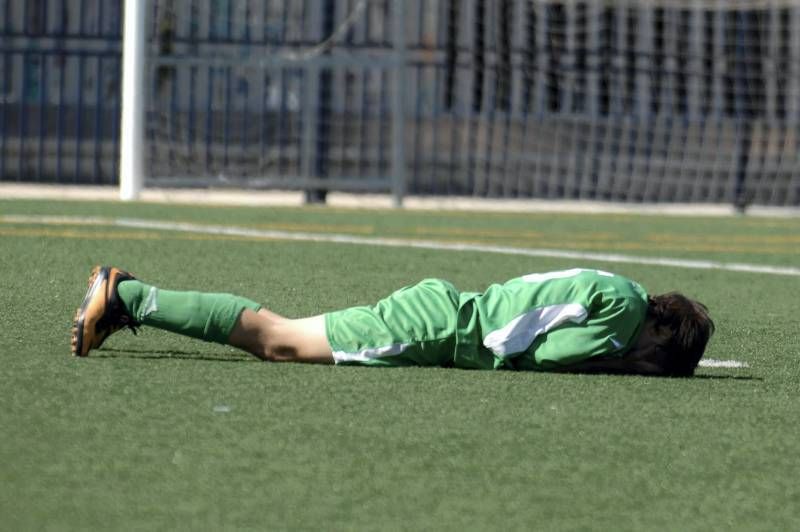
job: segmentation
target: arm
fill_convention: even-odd
[[[573,365],[584,362],[592,358],[604,356],[618,358],[626,351],[631,341],[632,331],[621,334],[602,324],[577,324],[563,327],[553,331],[544,336],[532,346],[534,364],[538,369],[551,370]]]
[[[556,370],[585,363],[589,361],[597,362],[601,359],[613,362],[604,366],[610,367],[615,365],[636,341],[641,327],[642,319],[637,312],[620,300],[615,306],[614,311],[605,313],[600,317],[591,317],[583,323],[571,323],[560,327],[537,339],[531,347],[535,369]]]

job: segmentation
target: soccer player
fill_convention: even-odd
[[[148,285],[116,267],[94,267],[87,293],[76,314],[72,337],[72,354],[85,357],[111,334],[124,327],[151,326],[187,336],[234,346],[265,360],[379,366],[439,366],[464,368],[594,372],[691,377],[715,328],[705,306],[676,292],[650,297],[639,284],[624,277],[599,270],[578,269],[532,274],[489,286],[484,292],[459,292],[447,281],[432,278],[396,291],[373,306],[359,306],[301,319],[284,318],[245,298],[229,294],[171,291]]]

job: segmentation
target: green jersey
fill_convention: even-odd
[[[595,356],[624,354],[634,343],[645,317],[647,306],[647,294],[640,285],[624,277],[597,270],[572,269],[568,270],[522,276],[501,284],[492,285],[484,293],[462,293],[460,299],[455,365],[462,367],[486,368],[490,353],[493,367],[526,370],[547,370],[575,364]]]
[[[326,332],[336,363],[389,366],[414,365],[491,369],[548,370],[581,362],[593,356],[624,354],[633,343],[644,320],[647,306],[647,295],[639,285],[623,277],[596,270],[571,269],[563,271],[528,275],[490,286],[484,293],[460,293],[448,282],[438,279],[427,279],[415,285],[398,290],[373,306],[354,307],[326,314]]]

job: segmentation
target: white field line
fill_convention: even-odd
[[[352,235],[253,229],[243,227],[199,224],[130,218],[62,216],[2,215],[0,221],[7,223],[16,223],[54,225],[83,225],[110,226],[202,234],[300,241],[335,243],[387,247],[479,252],[521,256],[572,259],[584,261],[597,261],[694,269],[715,270],[775,275],[800,276],[800,268],[795,267],[670,258],[666,257],[651,257],[538,248],[526,248],[446,242],[428,240],[356,236]]]
[[[713,368],[747,368],[750,366],[745,362],[733,360],[704,359],[701,359],[698,364],[700,367]]]

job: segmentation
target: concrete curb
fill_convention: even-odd
[[[666,203],[636,204],[583,200],[501,199],[448,196],[423,197],[419,196],[404,197],[404,210],[434,210],[521,213],[546,213],[551,212],[574,213],[641,214],[687,216],[736,216],[740,215],[731,205],[709,204],[674,204]],[[193,189],[147,188],[142,192],[140,201],[150,203],[196,204],[203,205],[299,207],[304,205],[304,193],[297,191],[276,191],[225,189]],[[119,189],[115,186],[92,186],[0,183],[0,199],[39,199],[85,201],[119,201]],[[393,209],[393,198],[387,194],[359,194],[332,192],[327,195],[327,205],[336,208],[371,209]],[[753,206],[747,210],[747,215],[773,217],[800,217],[800,208]]]

